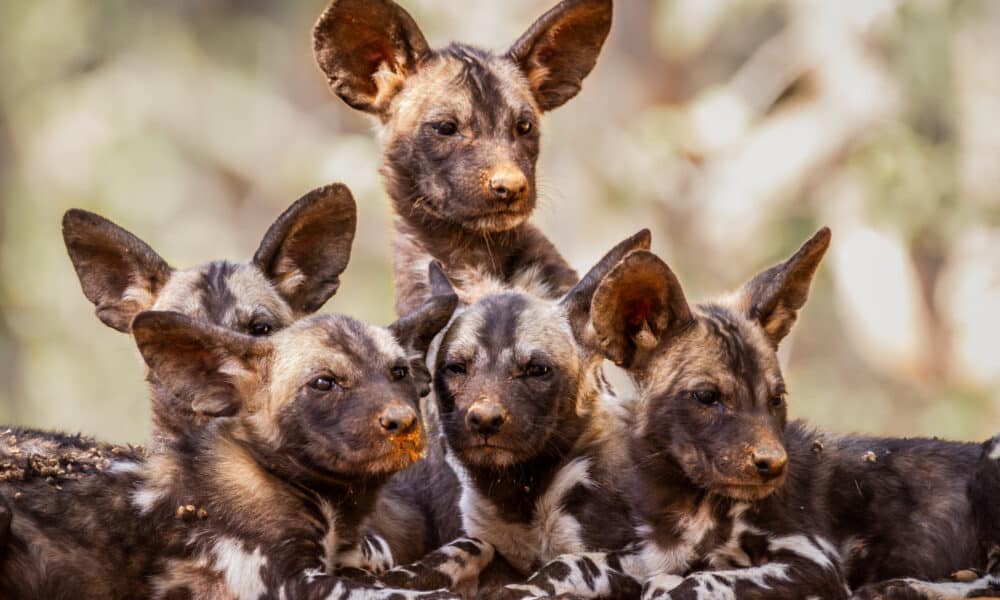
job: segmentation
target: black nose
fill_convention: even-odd
[[[469,410],[467,414],[466,420],[468,428],[474,433],[487,436],[498,433],[507,420],[507,412],[499,403],[493,402],[476,402]]]
[[[399,435],[407,433],[412,430],[417,420],[416,412],[411,407],[400,405],[392,405],[383,410],[378,420],[385,433],[392,435]]]
[[[779,477],[784,474],[787,463],[787,454],[783,449],[776,447],[771,447],[767,448],[758,448],[754,450],[752,458],[754,466],[761,477],[765,480],[771,480]]]

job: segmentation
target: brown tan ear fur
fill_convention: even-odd
[[[825,226],[816,233],[788,260],[757,275],[744,285],[737,297],[738,306],[749,319],[755,320],[761,325],[775,348],[789,332],[797,319],[797,314],[807,300],[813,278],[830,244],[831,232]]]
[[[271,282],[297,315],[301,316],[317,311],[339,288],[340,276],[348,265],[357,224],[356,204],[349,189],[341,184],[333,184],[314,190],[298,200],[284,212],[268,230],[253,258],[253,262]]]
[[[169,397],[176,401],[177,405],[153,407],[158,424],[172,430],[171,424],[179,424],[182,428],[190,424],[190,417],[222,417],[235,415],[243,406],[241,391],[245,384],[258,376],[258,359],[266,354],[268,346],[266,342],[174,312],[149,311],[136,316],[133,325],[133,334],[141,354],[149,369],[150,378],[170,391]]]
[[[410,15],[392,0],[334,0],[318,20],[313,31],[315,59],[327,78],[332,90],[352,108],[379,115],[386,109],[400,82],[415,71],[418,64],[430,51],[424,36]]]
[[[126,334],[131,330],[131,323],[136,314],[153,306],[157,296],[172,274],[172,268],[142,240],[108,220],[87,211],[72,209],[65,214],[63,220],[63,238],[69,255],[79,279],[84,295],[95,305],[98,318],[107,325]]]
[[[565,0],[538,19],[510,49],[509,54],[525,74],[540,108],[544,111],[556,109],[580,92],[583,80],[594,68],[601,49],[609,33],[612,20],[613,4],[611,0]]]
[[[619,262],[632,252],[639,250],[648,250],[651,246],[651,232],[647,229],[643,229],[619,243],[613,248],[564,296],[562,303],[565,308],[568,318],[576,336],[580,340],[586,339],[590,316],[591,306],[594,294],[604,278]]]

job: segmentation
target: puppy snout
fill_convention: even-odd
[[[527,191],[528,185],[527,177],[520,169],[512,165],[499,168],[491,175],[488,183],[490,192],[495,199],[502,202],[510,203],[519,198]]]
[[[391,405],[382,411],[378,419],[380,425],[385,433],[390,436],[403,435],[412,431],[417,422],[417,416],[415,411],[410,407],[403,405]]]
[[[499,403],[491,401],[478,401],[469,410],[466,417],[466,423],[470,431],[477,434],[486,436],[493,435],[499,432],[508,419],[508,413]]]
[[[751,459],[757,472],[763,480],[768,481],[778,478],[784,474],[787,464],[787,454],[784,449],[776,446],[766,446],[754,449]]]

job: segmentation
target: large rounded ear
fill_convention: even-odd
[[[543,111],[555,109],[574,97],[580,91],[584,78],[593,70],[601,49],[610,31],[613,8],[612,0],[564,0],[537,20],[510,49],[509,54],[526,75],[536,100]]]
[[[356,204],[349,189],[340,183],[316,189],[298,200],[282,214],[268,230],[253,258],[253,262],[272,283],[294,312],[300,315],[314,312],[336,293],[340,283],[340,276],[349,263],[357,222]]]
[[[429,266],[429,273],[431,296],[421,307],[412,313],[401,318],[387,328],[406,351],[415,355],[411,363],[421,397],[429,393],[431,377],[425,365],[425,356],[434,338],[449,322],[458,304],[458,297],[438,261],[432,261]]]
[[[618,244],[613,248],[565,295],[561,302],[564,307],[571,326],[577,339],[585,343],[589,336],[589,329],[591,306],[594,294],[604,278],[615,266],[629,254],[638,250],[648,250],[651,246],[651,232],[647,229],[643,229]]]
[[[143,241],[110,221],[87,211],[72,209],[65,214],[62,222],[64,242],[80,282],[84,294],[96,307],[96,314],[103,323],[119,331],[129,333],[133,318],[140,312],[151,308],[161,290],[172,274],[172,268]]]
[[[318,19],[313,32],[315,59],[325,75],[332,90],[352,108],[381,115],[404,79],[415,71],[418,63],[430,53],[427,42],[412,17],[392,0],[335,0]]]
[[[679,282],[670,268],[655,255],[647,251],[638,251],[628,256],[613,268],[601,282],[594,295],[591,310],[591,320],[600,349],[608,359],[625,368],[631,368],[647,353],[661,345],[672,334],[682,330],[692,322],[692,315]]]
[[[172,413],[154,415],[159,423],[175,423],[181,421],[189,414],[204,417],[221,417],[234,415],[244,403],[240,391],[247,382],[256,381],[258,365],[256,360],[266,352],[266,342],[174,312],[148,311],[137,316],[133,323],[133,334],[140,352],[150,371],[151,380],[166,388],[170,398],[179,402],[154,407],[154,411]]]
[[[831,232],[825,226],[816,233],[788,260],[757,275],[744,285],[737,297],[739,307],[748,318],[756,320],[762,327],[775,348],[789,332],[797,318],[797,312],[805,305],[813,278],[830,244]]]

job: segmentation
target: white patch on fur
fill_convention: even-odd
[[[694,514],[682,516],[677,524],[680,532],[675,544],[669,548],[662,548],[651,542],[644,543],[636,558],[624,560],[623,566],[628,573],[642,580],[661,573],[670,574],[677,574],[685,572],[693,560],[697,558],[695,550],[699,544],[717,525],[713,517],[711,502],[705,499]],[[638,531],[641,538],[648,538],[649,533],[648,528],[640,527]]]
[[[738,600],[734,590],[737,584],[752,585],[761,590],[772,589],[767,579],[773,579],[788,580],[787,565],[781,564],[770,564],[761,566],[743,569],[724,571],[707,571],[696,573],[687,578],[696,580],[695,597],[699,600]],[[730,587],[721,586],[711,579],[718,577],[730,583]]]
[[[385,539],[375,533],[367,532],[361,541],[367,549],[365,560],[365,564],[361,567],[375,574],[379,574],[394,567],[395,561],[388,543]]]
[[[141,515],[144,515],[152,511],[155,506],[166,497],[167,491],[161,488],[150,486],[144,486],[132,492],[131,497],[132,503],[138,508]]]
[[[644,591],[643,598],[652,597],[656,592],[661,591],[668,592],[681,584],[684,580],[683,576],[671,574],[659,574],[652,577],[645,582],[643,587]]]
[[[438,571],[451,579],[451,587],[455,587],[466,581],[476,579],[487,565],[492,561],[494,553],[493,547],[486,543],[482,543],[468,538],[461,538],[442,547],[437,551],[447,556],[448,560],[434,567]],[[457,546],[457,542],[475,544],[480,550],[480,555],[473,555]]]
[[[261,577],[261,569],[267,565],[267,560],[258,546],[252,553],[246,552],[238,540],[222,537],[217,540],[212,549],[215,569],[222,573],[228,588],[238,600],[255,600],[267,593],[267,588]]]
[[[317,578],[324,575],[324,570],[320,568],[310,568],[303,571],[303,576],[305,580],[308,584],[312,584]],[[284,585],[282,588],[282,592],[284,592]]]
[[[992,460],[1000,460],[1000,438],[995,438],[992,449],[988,456]]]
[[[140,472],[140,465],[134,461],[128,460],[120,460],[113,462],[108,470],[109,473],[114,474],[136,473]]]
[[[752,566],[752,561],[743,548],[741,542],[741,538],[744,533],[759,534],[763,533],[745,521],[742,516],[749,508],[749,504],[743,503],[737,503],[729,510],[729,516],[733,519],[731,531],[729,537],[724,544],[712,550],[708,556],[708,563],[715,568],[731,568],[738,567],[743,568]]]
[[[610,568],[607,564],[607,555],[603,553],[582,553],[563,555],[554,560],[564,563],[569,569],[569,575],[563,579],[559,580],[549,579],[548,583],[554,588],[554,595],[566,594],[573,595],[578,595],[582,594],[589,597],[606,597],[612,595],[611,580],[608,575]],[[588,584],[587,578],[577,564],[580,558],[587,558],[598,567],[598,574],[591,579],[592,583]]]
[[[527,574],[535,562],[546,562],[562,554],[578,554],[587,550],[580,536],[581,527],[576,518],[562,511],[562,504],[567,493],[577,485],[593,485],[589,478],[590,458],[578,458],[561,468],[544,494],[537,500],[532,522],[528,524],[506,522],[499,514],[499,510],[489,498],[479,494],[472,484],[471,479],[464,467],[449,450],[446,454],[446,461],[459,479],[462,489],[459,505],[463,526],[470,536],[479,538],[493,545],[499,553],[519,571]]]
[[[791,552],[809,560],[825,569],[830,569],[834,566],[832,561],[826,552],[833,554],[837,551],[823,540],[819,540],[819,544],[823,544],[827,548],[822,548],[807,537],[803,535],[792,535],[776,538],[769,541],[769,550],[773,552],[783,550]]]

